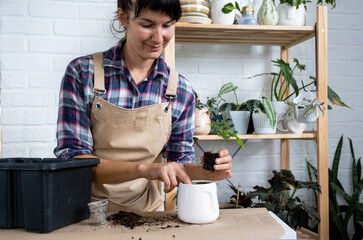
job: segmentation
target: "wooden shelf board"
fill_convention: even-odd
[[[314,37],[315,35],[315,26],[271,26],[259,25],[255,26],[247,25],[232,25],[210,24],[176,23],[175,39],[177,43],[194,43],[227,44],[241,44],[258,45],[281,46],[286,46],[290,47]]]
[[[305,140],[312,140],[316,139],[316,132],[312,132],[308,131],[310,132],[305,132],[301,134],[255,134],[239,135],[237,136],[243,140],[250,139],[286,139]],[[200,140],[222,140],[222,138],[216,135],[193,135]],[[235,138],[230,138],[233,139]]]

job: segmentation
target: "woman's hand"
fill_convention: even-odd
[[[218,150],[219,158],[216,159],[214,167],[215,171],[211,172],[207,171],[207,178],[212,181],[215,181],[222,180],[226,178],[231,178],[233,174],[232,173],[231,168],[232,170],[232,158],[229,154],[228,150],[227,149],[223,149],[219,151]],[[203,156],[201,159],[202,163],[204,161]]]
[[[164,181],[164,191],[169,192],[175,188],[181,182],[188,184],[192,183],[190,178],[186,172],[185,168],[184,168],[183,164],[174,162],[167,163],[162,163],[140,164],[139,169],[142,173],[143,176],[149,180],[156,180],[156,179]]]

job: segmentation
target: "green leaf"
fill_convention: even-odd
[[[233,85],[234,84],[230,82],[225,84],[224,84],[221,88],[217,96],[218,97],[220,97],[225,94],[231,92],[235,91],[238,87]]]
[[[235,9],[232,3],[227,3],[227,5],[226,3],[222,9],[222,12],[226,14],[230,13],[231,12]]]
[[[337,181],[339,166],[339,165],[341,154],[343,142],[343,135],[342,135],[337,146],[334,156],[332,168],[332,177],[331,181],[334,183],[338,182]]]
[[[270,121],[271,127],[274,129],[276,125],[276,113],[272,103],[271,100],[270,100],[265,97],[263,97],[262,100],[263,100],[262,104],[264,109],[264,111],[266,115]]]
[[[331,199],[329,199],[329,207],[330,215],[329,213],[330,219],[334,224],[334,226],[331,225],[330,228],[335,228],[339,233],[338,240],[339,238],[342,240],[349,240],[348,234],[346,228],[344,228],[343,223],[342,215],[338,214],[337,209],[336,209],[331,201]]]
[[[346,107],[352,109],[342,101],[338,94],[334,91],[333,90],[329,85],[328,87],[328,99],[331,103],[339,106]]]
[[[240,7],[237,1],[235,1],[235,7],[240,13],[241,11]]]

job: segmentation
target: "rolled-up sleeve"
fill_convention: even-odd
[[[53,152],[57,157],[64,158],[71,158],[78,155],[91,155],[93,148],[93,141],[90,128],[91,124],[89,113],[86,108],[90,108],[86,102],[85,93],[85,87],[82,83],[81,70],[80,64],[77,64],[77,61],[73,61],[68,66],[62,80],[59,98],[59,104],[57,126],[57,145]]]
[[[173,161],[182,163],[184,165],[190,163],[196,163],[195,159],[193,143],[193,137],[195,129],[195,102],[194,93],[191,86],[188,81],[181,77],[180,78],[181,82],[178,88],[176,101],[174,101],[172,105],[173,113],[173,122],[171,134],[169,141],[166,145],[165,150],[163,156],[169,161]]]

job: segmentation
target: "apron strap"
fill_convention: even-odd
[[[93,54],[94,74],[94,89],[97,93],[102,94],[106,92],[105,88],[104,79],[103,58],[103,54],[102,52],[98,52]],[[167,89],[166,90],[165,97],[169,99],[174,99],[176,96],[177,89],[179,77],[179,74],[175,71],[176,70],[170,69],[170,71]]]
[[[174,99],[176,96],[177,89],[179,77],[179,75],[174,69],[170,69],[169,79],[168,81],[168,85],[166,90],[165,97],[169,99]]]
[[[98,52],[93,54],[94,72],[94,90],[97,92],[101,92],[105,93],[106,92],[105,88],[104,79],[103,58],[103,54],[102,52]]]

